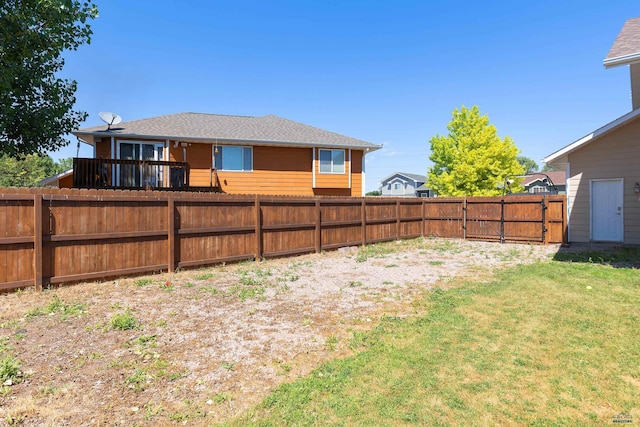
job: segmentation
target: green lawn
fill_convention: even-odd
[[[609,425],[622,419],[640,425],[640,271],[632,268],[618,268],[607,265],[608,259],[618,255],[602,252],[595,255],[562,255],[559,260],[512,268],[498,273],[491,282],[461,284],[448,289],[431,291],[416,303],[416,316],[409,318],[384,318],[372,333],[355,333],[351,343],[356,355],[324,365],[307,377],[279,387],[260,405],[236,421],[234,425],[465,425],[523,425],[546,426]],[[640,258],[639,251],[630,254],[632,261]]]

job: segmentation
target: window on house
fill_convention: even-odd
[[[401,188],[401,184],[399,183],[395,183],[394,185],[394,189],[396,190],[400,190]]]
[[[236,146],[218,146],[214,148],[214,167],[219,170],[242,171],[250,171],[253,169],[252,154],[252,147]]]
[[[322,173],[345,173],[345,150],[333,150],[319,149],[320,171]]]

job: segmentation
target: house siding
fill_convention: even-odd
[[[590,181],[597,179],[624,179],[623,198],[624,228],[624,244],[640,244],[640,194],[635,194],[633,188],[636,182],[640,182],[640,120],[636,120],[576,151],[568,156],[570,167],[568,204],[569,210],[569,220],[571,231],[571,242],[588,242],[591,238],[591,218]]]
[[[361,196],[363,185],[362,159],[364,154],[361,150],[345,150],[345,172],[340,174],[331,174],[319,173],[318,149],[316,148],[315,163],[316,179],[314,188],[313,175],[313,148],[253,146],[253,171],[230,171],[218,170],[217,174],[223,191],[230,194],[305,195]],[[173,147],[174,141],[169,141],[169,161],[187,161],[190,166],[190,185],[208,187],[212,179],[212,152],[213,148],[212,144],[191,143],[186,147]],[[105,140],[96,144],[96,152],[99,157],[111,158],[111,143]],[[151,143],[162,143],[163,141],[136,139],[136,141],[147,141]],[[219,141],[220,146],[226,145],[224,141]]]

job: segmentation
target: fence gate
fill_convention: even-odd
[[[544,243],[546,230],[545,223],[545,212],[547,208],[544,199],[539,197],[533,198],[523,196],[521,197],[512,197],[499,199],[495,198],[479,198],[467,199],[465,210],[466,214],[465,230],[467,239],[519,242],[523,241],[535,243]]]

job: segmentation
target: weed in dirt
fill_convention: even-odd
[[[29,309],[25,315],[25,318],[31,318],[46,314],[53,315],[58,313],[63,321],[71,317],[77,317],[87,313],[87,303],[67,303],[59,298],[58,296],[54,296],[52,301],[46,307],[38,307]]]
[[[218,288],[217,288],[213,286],[206,286],[200,288],[201,291],[206,292],[212,295],[217,295],[219,292]]]
[[[232,399],[232,395],[226,392],[222,392],[217,394],[212,398],[213,403],[220,404],[230,401]]]
[[[360,281],[350,281],[348,284],[349,287],[362,287],[363,285],[364,284]]]
[[[336,336],[333,335],[326,338],[325,343],[326,348],[330,351],[334,351],[339,340],[338,339]]]
[[[166,282],[160,285],[160,287],[162,290],[171,292],[172,291],[175,289],[175,285],[170,281],[166,281]]]
[[[394,282],[386,280],[382,282],[384,283],[382,284],[387,285],[393,285],[394,283]]]
[[[139,345],[144,346],[150,346],[155,347],[155,343],[157,336],[155,335],[141,335],[136,339],[136,343]]]
[[[435,260],[433,261],[429,261],[429,265],[435,266],[442,265],[445,263],[442,261]]]
[[[10,384],[6,384],[7,380],[11,383],[19,383],[22,378],[21,370],[21,365],[18,359],[12,356],[4,356],[0,361],[0,382],[5,383],[5,385],[12,385]]]
[[[141,278],[143,279],[139,279],[134,282],[134,285],[138,287],[143,287],[153,283],[153,279],[149,278]]]
[[[144,390],[145,383],[147,383],[148,379],[148,375],[145,371],[137,369],[132,375],[128,377],[125,381],[128,385],[128,388],[132,389],[135,391],[140,391]]]
[[[310,318],[310,317],[307,316],[303,319],[302,324],[304,326],[310,326],[312,322]]]
[[[395,268],[400,266],[397,264],[388,264],[383,266],[386,268]]]
[[[124,313],[118,313],[112,316],[109,323],[111,330],[127,330],[136,329],[140,327],[139,323],[131,313],[130,309],[128,307]]]
[[[199,280],[202,281],[217,277],[216,276],[216,274],[211,272],[206,272],[204,273],[196,274],[194,277],[195,280]]]
[[[235,366],[235,363],[233,362],[225,362],[221,365],[224,369],[228,370],[233,371]]]
[[[145,413],[144,417],[146,421],[150,421],[162,413],[164,409],[163,409],[162,405],[158,405],[151,402],[147,402],[143,407]]]
[[[191,282],[185,282],[187,283],[183,284],[183,287],[188,288],[192,288],[196,285]]]

